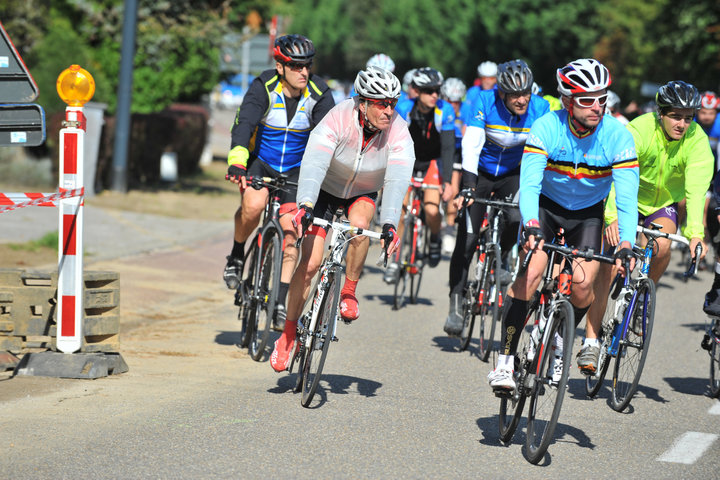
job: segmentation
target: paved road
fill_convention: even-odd
[[[358,288],[361,296],[361,317],[354,325],[339,325],[339,342],[331,346],[320,393],[312,409],[302,408],[292,389],[295,375],[275,374],[266,361],[257,364],[235,346],[239,330],[229,292],[221,285],[219,275],[230,238],[215,235],[200,243],[95,263],[91,267],[121,272],[124,356],[130,367],[128,374],[92,381],[0,377],[0,478],[35,478],[49,476],[64,478],[269,478],[281,477],[542,478],[716,478],[720,463],[720,402],[707,397],[708,356],[698,348],[705,320],[699,307],[712,275],[701,271],[700,279],[684,283],[674,279],[675,261],[658,290],[657,322],[640,392],[627,413],[618,414],[608,407],[608,388],[594,400],[584,398],[584,380],[574,369],[556,438],[542,466],[532,466],[523,458],[524,421],[510,446],[500,444],[497,432],[498,403],[484,381],[490,367],[477,359],[475,346],[461,354],[441,330],[447,306],[446,276],[448,261],[426,274],[419,303],[394,312],[390,309],[391,291],[376,268],[368,268]]]

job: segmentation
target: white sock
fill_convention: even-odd
[[[555,349],[554,353],[555,357],[562,357],[563,355],[563,338],[556,331],[554,338]]]
[[[514,355],[506,355],[500,354],[498,356],[497,369],[501,369],[512,370],[514,371]]]
[[[600,344],[599,339],[595,338],[585,338],[583,342],[583,347],[590,346],[595,347],[599,347]]]

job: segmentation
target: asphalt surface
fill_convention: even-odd
[[[133,227],[109,220],[102,238],[148,244],[138,253],[92,264],[121,271],[123,322],[131,318],[120,345],[131,370],[126,374],[90,381],[10,377],[0,382],[1,427],[0,477],[119,478],[359,478],[466,478],[588,478],[716,478],[720,462],[720,402],[707,396],[708,356],[699,346],[705,322],[700,306],[712,274],[701,271],[699,279],[684,283],[673,276],[682,269],[674,260],[658,291],[658,307],[650,354],[637,396],[626,413],[617,413],[608,408],[609,383],[594,401],[585,398],[583,377],[574,368],[554,441],[540,466],[532,466],[524,459],[524,419],[510,446],[502,445],[497,436],[498,402],[484,380],[492,366],[478,360],[475,341],[468,352],[457,352],[457,341],[444,336],[442,326],[447,307],[447,259],[424,276],[419,304],[392,311],[392,288],[382,283],[380,269],[368,266],[358,288],[361,300],[361,318],[352,325],[339,325],[339,343],[332,343],[319,393],[310,409],[300,407],[300,395],[292,392],[295,375],[273,373],[267,361],[254,362],[236,346],[239,328],[231,296],[219,279],[230,236],[227,225],[187,221],[167,221],[171,233],[161,233],[161,218],[123,216]],[[88,230],[87,248],[115,246]],[[205,237],[193,242],[176,231]]]

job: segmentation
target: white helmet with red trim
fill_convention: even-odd
[[[574,94],[595,92],[607,89],[611,82],[611,77],[607,68],[598,61],[594,59],[578,59],[557,70],[558,92],[564,96],[570,96]]]
[[[701,107],[708,109],[716,109],[720,108],[720,99],[713,91],[707,91],[702,94],[701,101]]]

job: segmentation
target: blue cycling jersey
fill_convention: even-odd
[[[434,109],[434,125],[438,132],[449,130],[454,130],[455,114],[454,110],[451,104],[439,98]],[[410,113],[418,100],[416,96],[414,99],[407,98],[400,100],[396,106],[395,110],[406,122],[410,123]]]
[[[477,127],[485,130],[485,142],[478,158],[478,170],[494,176],[501,176],[517,168],[522,158],[523,148],[531,127],[536,120],[549,111],[549,105],[547,101],[536,95],[531,95],[528,109],[525,114],[518,116],[510,112],[501,98],[497,90],[486,90],[479,93],[471,108],[473,113],[466,124],[468,128]]]
[[[578,210],[597,204],[606,198],[614,181],[617,194],[618,218],[621,241],[627,241],[633,244],[635,240],[638,215],[637,204],[639,180],[639,170],[633,137],[621,123],[612,117],[604,116],[599,124],[592,133],[580,136],[569,125],[568,111],[551,111],[533,124],[525,146],[521,167],[519,207],[524,223],[539,218],[539,197],[541,193],[567,210]]]
[[[480,85],[476,85],[472,86],[468,89],[466,94],[465,101],[472,105],[476,100],[480,93],[486,91],[491,91],[493,92],[497,90],[497,84],[495,84],[491,90],[483,90]],[[469,120],[469,118],[463,118],[466,124]]]
[[[715,158],[716,170],[718,169],[718,143],[720,139],[720,115],[717,115],[713,124],[708,128],[702,126],[703,129],[708,136],[710,142],[710,146],[713,154]]]

